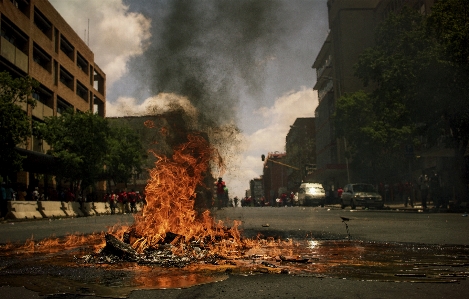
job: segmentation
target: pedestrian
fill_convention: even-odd
[[[419,178],[418,181],[419,186],[420,190],[421,200],[422,204],[422,208],[425,209],[427,208],[427,201],[429,185],[429,181],[428,176],[424,173],[422,173]]]
[[[130,211],[131,213],[135,213],[137,211],[136,208],[136,200],[137,200],[135,191],[133,189],[126,195],[128,196],[128,200],[130,205]]]
[[[126,196],[126,194],[124,190],[121,190],[119,194],[118,193],[118,198],[117,200],[118,204],[118,209],[120,214],[126,214],[125,207],[127,201]]]
[[[143,206],[143,198],[139,191],[135,191],[136,195],[136,199],[137,207],[141,207],[139,208],[141,209],[143,208],[142,204]],[[138,212],[138,208],[136,209]]]
[[[441,198],[441,194],[440,185],[441,187],[440,178],[439,176],[435,170],[429,179],[430,192],[432,201],[435,208],[435,209],[439,209],[443,204]]]
[[[111,215],[114,215],[115,214],[116,202],[116,196],[115,192],[111,192],[109,195],[109,202],[111,213]]]
[[[287,195],[284,191],[281,195],[281,205],[285,207],[287,207],[288,203],[287,201],[288,199]]]
[[[38,187],[35,187],[34,191],[32,193],[32,200],[37,201],[41,200],[40,199],[40,195],[39,192]]]
[[[5,198],[7,202],[10,201],[12,201],[14,198],[14,193],[15,193],[13,189],[11,188],[10,184],[6,184],[5,189]]]
[[[0,186],[0,216],[2,219],[6,216],[7,210],[6,190],[4,181],[3,181]]]
[[[223,188],[224,194],[223,207],[228,207],[229,197],[229,192],[228,188],[225,183]]]
[[[216,181],[216,186],[217,204],[217,209],[220,210],[222,209],[225,193],[224,189],[226,184],[225,183],[222,178],[223,177],[219,177],[217,183]]]
[[[412,183],[410,182],[405,182],[404,187],[404,203],[405,207],[407,207],[409,203],[412,208],[414,206],[413,201],[412,188],[413,190]]]
[[[337,191],[337,196],[340,201],[343,192],[343,188],[341,187],[339,187]]]
[[[234,207],[237,207],[238,206],[238,202],[239,200],[237,196],[235,196],[234,199]]]
[[[74,193],[69,189],[71,188],[67,188],[65,192],[64,198],[66,202],[71,202],[75,201],[75,197]]]

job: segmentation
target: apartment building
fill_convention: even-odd
[[[312,67],[316,70],[317,79],[314,89],[318,91],[319,104],[315,111],[317,169],[314,174],[314,180],[323,184],[325,188],[332,191],[349,182],[351,175],[351,170],[345,154],[347,139],[336,139],[332,117],[335,111],[335,103],[343,94],[365,89],[360,79],[354,76],[354,66],[363,50],[373,45],[374,41],[374,33],[377,26],[388,14],[401,8],[405,5],[409,5],[423,13],[427,13],[435,0],[328,0],[327,4],[328,8],[329,33],[316,58]]]
[[[40,86],[33,92],[33,98],[37,100],[37,105],[34,109],[26,104],[23,108],[33,121],[43,121],[45,117],[59,115],[67,109],[84,112],[91,111],[105,118],[106,98],[106,75],[94,61],[94,53],[47,0],[0,0],[0,71],[7,71],[14,77],[30,76],[39,82]],[[48,164],[52,161],[50,156],[45,155],[48,149],[48,145],[32,137],[27,144],[18,145],[23,154],[28,155],[25,164],[25,172],[17,174],[16,180],[28,186],[41,169],[43,174],[48,174]]]
[[[275,199],[279,197],[282,193],[288,191],[287,185],[288,181],[288,167],[286,163],[286,152],[274,152],[272,153],[268,153],[267,157],[265,157],[263,168],[263,173],[262,177],[264,186],[263,186],[265,198],[266,202],[270,202],[271,205],[275,205]]]
[[[312,178],[311,177],[316,168],[315,123],[315,117],[307,117],[303,118],[297,118],[291,127],[286,137],[285,149],[287,154],[286,159],[287,164],[296,168],[289,167],[287,168],[288,178],[288,182],[287,186],[289,191],[294,191],[296,192],[302,182],[310,182]]]

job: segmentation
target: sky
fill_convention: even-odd
[[[297,117],[314,117],[314,111],[318,104],[317,92],[312,89],[316,81],[315,70],[311,67],[328,33],[327,0],[101,0],[48,0],[89,46],[95,55],[95,61],[106,74],[106,116],[143,115],[148,107],[157,106],[162,109],[175,102],[188,110],[197,112],[205,121],[218,126],[238,127],[241,132],[234,137],[235,146],[231,146],[225,157],[227,168],[222,175],[230,191],[231,196],[243,197],[251,179],[261,177],[263,165],[261,154],[285,151],[285,136]],[[214,172],[215,177],[222,174]]]

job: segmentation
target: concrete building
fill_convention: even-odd
[[[262,197],[264,197],[263,181],[262,178],[255,178],[251,180],[250,181],[250,197],[251,195],[253,201],[257,203],[261,201]]]
[[[286,162],[286,153],[275,152],[273,153],[268,153],[267,157],[265,157],[262,176],[264,185],[264,194],[266,202],[270,202],[271,205],[275,205],[275,199],[280,196],[283,192],[287,192],[288,172],[288,165],[284,162]]]
[[[313,180],[312,176],[316,168],[316,149],[315,126],[315,118],[311,117],[306,118],[297,118],[291,127],[286,137],[286,163],[291,166],[296,167],[296,169],[290,167],[287,169],[288,175],[288,190],[296,192],[302,182],[308,182]]]
[[[325,188],[334,191],[339,187],[349,182],[351,170],[348,168],[349,164],[344,154],[346,149],[347,139],[336,139],[332,117],[335,111],[335,103],[342,95],[364,89],[361,80],[354,76],[354,66],[363,50],[373,45],[374,41],[374,33],[377,26],[390,12],[397,11],[405,5],[409,5],[423,13],[428,13],[435,0],[330,0],[326,3],[328,7],[329,33],[312,66],[316,71],[317,79],[314,89],[318,91],[319,106],[315,109],[317,169],[314,175],[314,180],[323,184]]]
[[[84,112],[92,111],[105,118],[106,98],[106,75],[94,61],[94,54],[88,46],[67,23],[47,0],[0,0],[0,71],[7,71],[14,77],[30,76],[41,84],[33,93],[33,98],[37,100],[37,105],[34,109],[25,105],[23,109],[33,121],[42,122],[45,117],[58,115],[67,109]],[[45,155],[49,148],[47,144],[31,137],[27,143],[18,145],[23,154],[27,156],[23,168],[27,171],[17,174],[13,180],[26,186],[33,184],[44,184],[37,178],[47,173],[47,165],[52,157]]]

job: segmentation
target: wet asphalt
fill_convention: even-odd
[[[247,208],[228,208],[213,211],[215,218],[223,221],[228,227],[233,220],[241,221],[244,236],[251,237],[259,234],[284,238],[311,238],[321,240],[338,240],[349,239],[367,241],[408,243],[469,245],[469,219],[465,213],[436,213],[394,208],[385,210],[342,210],[336,206],[323,207]],[[469,283],[465,278],[452,283],[430,283],[365,281],[360,279],[307,277],[282,274],[258,274],[256,275],[229,275],[226,280],[194,286],[189,288],[161,290],[136,290],[123,298],[421,298],[467,298],[469,291]],[[85,234],[102,231],[117,223],[130,224],[133,220],[132,215],[110,215],[68,219],[49,219],[26,221],[5,221],[0,224],[0,243],[13,242],[23,242],[32,236],[37,240],[54,235],[59,237],[71,233],[79,232]],[[40,295],[24,288],[5,285],[0,281],[0,298],[100,298],[90,294],[89,296],[68,294]],[[467,272],[469,265],[464,265]]]

